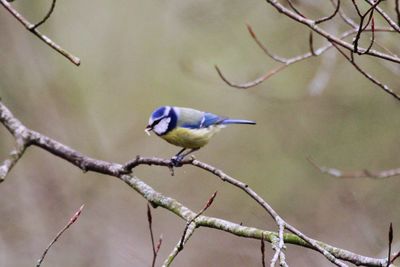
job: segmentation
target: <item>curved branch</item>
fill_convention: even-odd
[[[231,82],[223,75],[221,71],[217,65],[214,66],[221,79],[230,86],[235,88],[242,89],[247,89],[255,86],[263,82],[274,75],[286,68],[290,64],[283,64],[269,71],[264,75],[252,81],[244,83],[235,83]]]
[[[32,28],[33,29],[37,28],[38,27],[44,23],[49,19],[55,8],[56,2],[56,0],[52,0],[52,2],[51,6],[49,10],[42,20],[35,24]]]
[[[5,0],[0,0],[0,4],[12,14],[25,28],[31,32],[40,39],[53,49],[65,57],[77,66],[81,65],[80,64],[80,59],[69,52],[56,43],[36,29],[37,26],[31,23],[16,10]]]
[[[353,49],[353,45],[330,33],[326,31],[317,25],[315,21],[307,18],[305,18],[294,12],[290,10],[284,6],[276,0],[266,0],[266,2],[273,6],[277,11],[294,20],[308,27],[329,41],[334,43],[350,51],[354,50]],[[400,63],[400,57],[389,55],[372,49],[364,54],[398,63]],[[359,52],[364,52],[368,49],[364,48],[359,48]],[[380,8],[378,7],[375,9],[379,12]],[[391,24],[392,28],[394,26]],[[372,0],[367,0],[370,1]]]
[[[362,170],[349,171],[345,171],[330,167],[321,166],[316,163],[313,159],[309,158],[308,157],[309,162],[315,167],[322,173],[330,175],[335,177],[342,178],[363,178],[382,179],[400,175],[400,168],[376,171],[371,171],[366,169]]]
[[[54,245],[63,234],[63,233],[71,227],[71,225],[75,223],[81,214],[84,207],[84,203],[75,213],[70,219],[68,223],[60,230],[49,244],[43,252],[40,258],[37,262],[36,267],[40,267],[43,261],[51,247]]]
[[[266,54],[275,60],[281,62],[283,61],[283,65],[281,65],[276,68],[271,70],[264,75],[252,81],[247,82],[243,83],[236,83],[232,82],[224,76],[221,70],[216,66],[215,67],[221,79],[227,84],[232,87],[240,89],[247,89],[255,86],[263,82],[284,69],[288,66],[307,59],[313,56],[317,56],[322,54],[334,46],[335,46],[342,55],[362,74],[371,81],[377,85],[381,88],[387,93],[391,95],[398,100],[400,100],[400,96],[397,94],[388,86],[382,83],[371,75],[362,69],[359,65],[355,63],[353,59],[346,55],[343,51],[339,49],[338,45],[334,42],[330,42],[316,50],[312,49],[312,39],[310,34],[309,42],[310,48],[310,52],[287,59],[277,56],[268,51],[258,39],[253,30],[249,27],[249,31],[253,38]],[[377,28],[373,27],[370,29],[364,29],[364,31],[379,32],[393,32],[393,30],[389,28]],[[343,39],[354,34],[358,33],[358,29],[353,29],[345,32],[340,36],[340,39]],[[374,43],[374,39],[372,39],[371,44],[368,49],[370,49],[373,43]],[[358,54],[366,54],[365,50],[364,52]],[[392,55],[396,57],[398,56]]]
[[[378,6],[376,6],[376,2],[372,0],[366,0],[370,5],[374,7],[374,8],[387,22],[392,28],[398,32],[400,32],[400,23],[398,26],[395,21],[393,21],[389,15],[385,12],[384,13],[383,9]],[[396,1],[397,3],[397,0]]]
[[[145,158],[139,157],[123,165],[91,158],[80,153],[48,137],[34,131],[26,127],[18,120],[13,115],[4,104],[0,101],[0,121],[16,139],[25,135],[31,146],[37,146],[73,164],[84,171],[90,171],[113,176],[123,181],[147,200],[154,205],[163,207],[188,222],[197,215],[197,214],[174,199],[163,195],[155,190],[138,178],[130,174],[130,169],[140,165],[155,165],[171,167],[172,163],[170,160],[155,158]],[[240,225],[221,219],[202,215],[197,218],[195,222],[198,227],[202,226],[221,230],[239,236],[248,238],[259,239],[264,238],[267,242],[272,242],[283,235],[283,242],[287,244],[293,244],[309,248],[318,251],[338,266],[347,266],[338,259],[351,262],[357,265],[374,266],[386,266],[387,259],[370,258],[353,253],[346,250],[334,247],[306,236],[301,232],[281,219],[279,215],[259,196],[247,185],[229,176],[220,170],[212,166],[194,159],[187,159],[182,162],[183,165],[192,165],[203,169],[218,176],[221,180],[229,183],[243,190],[265,209],[274,219],[278,224],[282,223],[286,229],[294,233],[294,234],[283,233],[283,234]]]
[[[352,56],[349,56],[342,51],[336,44],[332,43],[335,48],[356,68],[359,72],[372,82],[378,86],[385,92],[389,94],[395,98],[395,99],[400,100],[400,95],[396,94],[390,87],[385,84],[384,84],[368,73],[357,64],[354,59],[353,54],[350,55]]]
[[[314,23],[319,24],[326,21],[330,20],[335,17],[338,12],[340,8],[341,2],[340,0],[337,0],[337,3],[336,3],[334,12],[332,14],[325,17],[321,18],[315,21],[317,22]]]

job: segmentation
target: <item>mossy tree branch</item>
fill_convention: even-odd
[[[283,222],[286,229],[296,234],[274,232],[238,224],[218,218],[201,215],[200,216],[196,213],[176,200],[162,194],[154,189],[137,177],[131,174],[131,169],[141,165],[154,165],[171,167],[172,161],[154,157],[151,158],[139,157],[124,164],[109,162],[91,158],[79,152],[44,135],[34,131],[23,125],[10,111],[4,104],[0,102],[0,121],[16,140],[24,140],[20,149],[24,150],[30,146],[37,146],[73,164],[85,172],[90,171],[115,177],[123,181],[152,204],[163,208],[167,210],[188,222],[193,221],[195,227],[205,227],[223,231],[237,236],[246,238],[259,239],[263,238],[267,242],[274,243],[281,238],[283,243],[295,245],[315,250],[323,253],[327,253],[335,259],[337,265],[346,266],[341,260],[350,262],[357,265],[368,266],[386,266],[388,259],[373,258],[360,255],[310,238],[288,224],[279,217],[272,208],[247,185],[229,176],[220,170],[212,166],[194,159],[187,159],[183,162],[183,166],[190,165],[198,167],[208,171],[219,177],[223,181],[228,182],[239,187],[253,198],[271,214],[274,219],[279,218]],[[0,167],[3,168],[4,162]]]

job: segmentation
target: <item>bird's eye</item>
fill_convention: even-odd
[[[158,119],[154,121],[151,126],[153,127],[158,124],[161,120],[162,119]]]
[[[153,123],[151,125],[152,128],[160,122],[164,117],[160,117],[162,118],[159,118],[153,121]]]

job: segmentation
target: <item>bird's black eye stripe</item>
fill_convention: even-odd
[[[151,127],[153,127],[157,124],[163,119],[164,119],[164,117],[160,117],[162,118],[157,119],[154,121],[153,122],[151,125]]]

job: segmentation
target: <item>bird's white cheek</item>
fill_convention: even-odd
[[[154,126],[153,130],[156,134],[161,135],[165,133],[166,133],[167,130],[170,122],[171,118],[163,118],[158,124]]]

